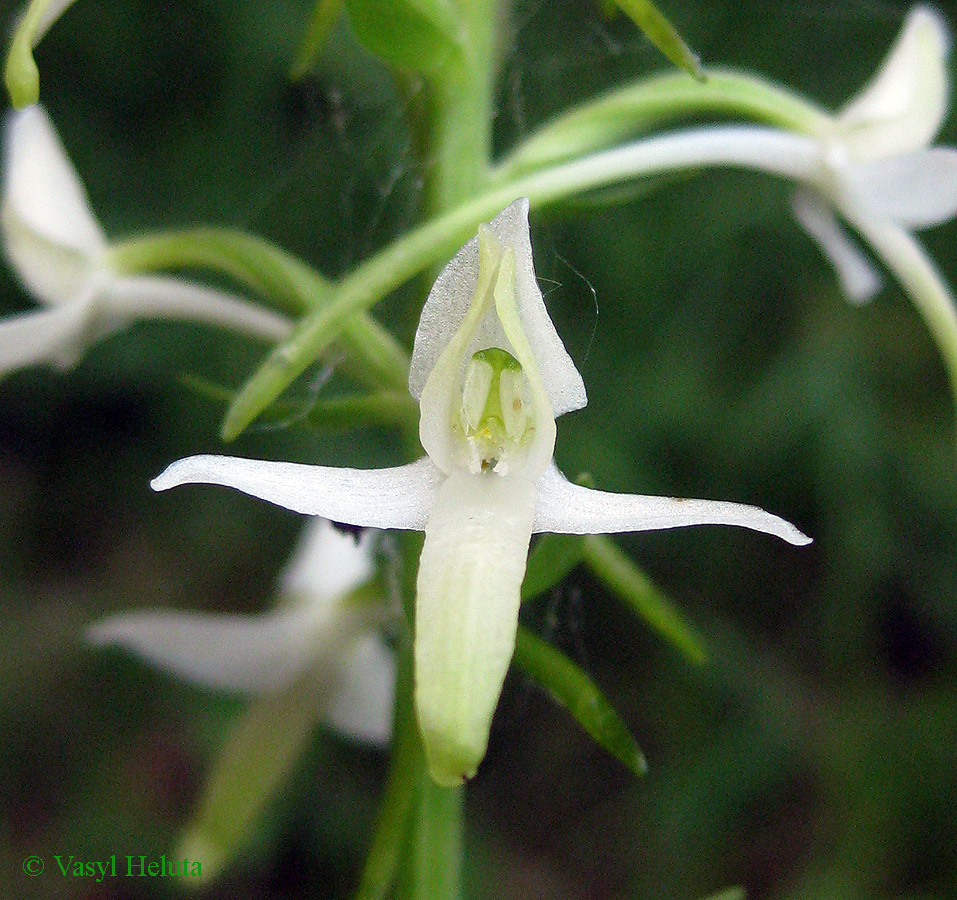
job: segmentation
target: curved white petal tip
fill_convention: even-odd
[[[366,527],[410,529],[424,529],[441,476],[428,457],[402,467],[371,470],[328,467],[207,455],[200,455],[176,461],[150,483],[153,490],[162,491],[181,485],[203,483],[232,487],[250,495],[307,515],[321,516],[334,521]]]
[[[855,161],[875,160],[913,151],[929,144],[939,129],[946,114],[949,83],[947,60],[951,35],[942,15],[929,7],[920,5],[911,9],[895,42],[872,79],[837,115],[838,134]]]
[[[834,269],[846,298],[855,304],[861,304],[870,300],[882,288],[882,279],[876,268],[845,231],[830,208],[818,196],[802,190],[795,193],[792,203],[792,209],[796,220],[817,245]]]
[[[535,510],[534,531],[576,534],[595,534],[667,529],[700,525],[724,525],[741,527],[778,537],[796,546],[808,545],[812,540],[789,522],[757,507],[732,502],[611,493],[589,489],[569,482],[553,463],[538,482],[538,502]]]

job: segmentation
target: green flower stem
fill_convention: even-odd
[[[640,617],[695,664],[702,664],[707,658],[703,639],[666,597],[620,548],[604,535],[587,535],[584,540],[584,560],[588,567],[622,599]]]
[[[461,864],[464,790],[440,788],[431,780],[420,738],[414,704],[412,621],[414,615],[416,570],[423,539],[419,534],[404,534],[400,536],[403,567],[399,572],[405,624],[396,652],[398,663],[394,723],[394,741],[390,772],[373,839],[355,900],[381,900],[394,885],[396,900],[458,900],[461,895],[460,870]]]
[[[460,42],[463,53],[449,55],[448,64],[429,78],[429,128],[425,137],[426,157],[425,209],[428,216],[440,215],[472,197],[485,184],[491,156],[491,125],[493,117],[494,55],[497,26],[497,0],[454,0],[462,27]],[[419,740],[418,760],[420,785],[403,862],[396,885],[396,900],[458,900],[461,896],[461,879],[464,821],[464,787],[442,788],[431,779]],[[417,445],[417,435],[411,433],[406,439]],[[416,739],[420,740],[417,723],[413,723]],[[405,593],[414,598],[414,589]]]
[[[669,73],[645,79],[607,93],[559,116],[530,135],[493,168],[489,178],[495,183],[507,182],[521,174],[602,150],[664,123],[695,114],[714,113],[753,120],[800,134],[815,136],[825,133],[833,119],[826,111],[796,94],[771,82],[743,72],[717,69],[707,71],[707,81],[694,81],[682,73]]]
[[[494,110],[494,60],[498,13],[495,0],[452,0],[457,9],[462,31],[460,42],[463,53],[450,55],[447,64],[432,74],[429,80],[430,115],[426,165],[426,216],[441,214],[473,196],[485,183],[491,159],[491,126]]]
[[[386,295],[425,268],[449,257],[476,233],[479,224],[488,221],[519,196],[527,196],[536,208],[581,192],[643,176],[708,165],[744,166],[813,183],[818,171],[819,149],[817,141],[768,129],[729,127],[694,130],[653,138],[525,175],[512,182],[485,190],[479,195],[418,227],[360,265],[337,284],[329,301],[306,315],[286,342],[275,349],[244,387],[224,419],[223,434],[228,440],[237,435],[336,339],[352,315],[365,311]]]
[[[843,207],[842,212],[853,227],[858,230],[898,280],[914,303],[931,333],[942,357],[955,407],[957,407],[957,309],[949,287],[934,263],[914,236],[905,229],[891,222],[857,214],[853,209]]]
[[[461,865],[463,845],[464,787],[445,788],[435,784],[425,767],[424,751],[421,751],[422,768],[420,789],[417,796],[417,805],[397,881],[395,895],[396,900],[459,900],[461,896]]]
[[[414,811],[418,806],[425,763],[415,719],[413,695],[412,644],[409,634],[405,633],[397,649],[397,674],[393,730],[395,736],[393,744],[388,779],[377,819],[373,840],[367,855],[355,900],[383,900],[393,886],[407,840]]]
[[[5,64],[4,79],[13,107],[20,109],[38,102],[40,86],[38,69],[32,51],[50,26],[64,12],[73,0],[31,0],[16,26],[10,42]]]
[[[265,240],[235,229],[196,227],[141,236],[114,243],[109,250],[108,264],[122,274],[136,274],[193,268],[205,269],[225,275],[295,315],[320,307],[332,296],[335,285],[301,261]],[[408,357],[400,344],[367,314],[351,319],[337,338],[354,360],[351,371],[364,383],[376,388],[385,387],[403,391],[407,389]]]

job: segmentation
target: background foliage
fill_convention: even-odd
[[[534,622],[597,677],[639,737],[652,768],[640,784],[589,742],[562,711],[516,676],[509,683],[486,761],[468,796],[467,895],[477,898],[691,898],[728,884],[745,884],[753,898],[943,898],[957,895],[957,701],[957,478],[954,417],[939,357],[915,312],[893,284],[861,310],[843,303],[829,268],[788,216],[788,186],[759,175],[709,172],[659,183],[656,191],[539,216],[534,232],[538,268],[556,324],[588,385],[591,405],[559,422],[558,461],[571,474],[587,469],[601,488],[752,501],[787,517],[816,539],[806,551],[738,530],[696,529],[620,540],[706,635],[712,659],[697,670],[662,644],[581,571],[528,613]],[[0,596],[7,623],[0,636],[0,894],[21,898],[154,898],[178,896],[180,886],[156,879],[109,879],[98,885],[50,873],[53,855],[168,854],[238,702],[200,693],[123,657],[84,648],[82,628],[107,611],[159,605],[236,611],[262,609],[301,523],[294,515],[230,492],[201,487],[153,496],[147,481],[174,457],[222,449],[216,437],[221,408],[181,385],[184,373],[236,386],[261,356],[262,347],[199,327],[146,324],[95,348],[70,375],[35,368],[0,383]],[[44,98],[110,235],[195,221],[251,228],[337,276],[416,220],[419,181],[400,95],[340,28],[316,73],[295,86],[285,78],[309,3],[230,0],[79,2],[39,48]],[[706,63],[746,66],[836,107],[873,72],[907,10],[905,3],[824,0],[779,4],[672,0],[663,7]],[[354,884],[385,766],[380,755],[319,734],[240,865],[202,896],[245,898],[345,897]],[[570,103],[664,65],[624,17],[609,22],[586,0],[516,2],[503,62],[496,136],[500,149]],[[323,434],[291,426],[249,431],[229,452],[331,464],[382,465],[398,458],[390,433]],[[378,307],[375,314],[410,341],[425,286],[417,283]],[[957,283],[954,224],[923,236],[952,285]],[[301,404],[338,389],[317,367],[296,388]],[[7,314],[30,305],[8,272],[0,273],[0,303]],[[48,858],[48,874],[29,881],[19,870],[26,854]],[[955,143],[957,118],[952,114],[942,142]]]

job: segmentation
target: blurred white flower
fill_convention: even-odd
[[[425,530],[426,538],[419,565],[415,635],[416,708],[431,773],[437,782],[451,786],[473,775],[486,750],[490,725],[514,647],[522,582],[532,533],[547,531],[578,534],[662,529],[702,524],[737,525],[773,534],[799,546],[810,540],[786,521],[756,508],[723,502],[614,494],[586,489],[568,482],[552,462],[556,416],[581,407],[587,402],[582,380],[552,325],[536,282],[527,220],[528,200],[514,202],[467,244],[440,274],[422,311],[411,364],[410,391],[420,402],[420,439],[428,455],[413,464],[391,469],[357,470],[211,456],[191,457],[174,463],[152,483],[157,491],[188,483],[221,483],[300,512],[364,526]]]
[[[316,717],[340,733],[361,741],[382,744],[390,739],[395,660],[380,634],[388,612],[376,590],[371,598],[361,590],[374,576],[372,550],[373,532],[366,532],[358,542],[322,518],[309,523],[280,581],[280,602],[272,611],[258,615],[205,614],[165,610],[141,611],[110,616],[90,627],[86,638],[95,645],[120,647],[187,681],[209,688],[255,696],[276,695],[307,679],[314,688]]]
[[[949,76],[947,65],[950,36],[939,14],[924,6],[913,7],[896,41],[874,77],[855,98],[834,115],[820,137],[823,161],[816,192],[802,191],[795,200],[795,215],[834,265],[848,298],[860,302],[868,299],[880,288],[881,280],[874,268],[842,231],[829,206],[833,205],[879,252],[886,244],[902,244],[902,230],[928,227],[950,220],[957,212],[957,150],[949,147],[930,147],[947,113]]]
[[[231,295],[179,278],[152,276],[126,276],[112,270],[109,261],[108,242],[90,207],[86,192],[44,110],[39,105],[8,114],[4,133],[2,195],[0,199],[0,237],[7,260],[23,284],[45,308],[0,319],[0,374],[45,361],[65,368],[75,363],[89,345],[139,319],[184,319],[220,325],[273,341],[289,334],[290,324],[285,317]]]

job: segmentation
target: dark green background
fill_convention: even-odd
[[[909,301],[892,283],[864,309],[843,302],[829,267],[788,215],[789,186],[754,174],[706,172],[609,208],[553,211],[534,227],[536,261],[557,326],[586,381],[591,405],[559,422],[557,460],[572,476],[586,468],[603,488],[757,502],[794,521],[816,541],[803,550],[741,530],[699,529],[620,539],[709,639],[711,665],[694,669],[632,617],[598,584],[579,571],[531,613],[545,634],[585,665],[613,699],[647,751],[651,774],[638,784],[521,677],[510,680],[483,768],[468,794],[468,897],[688,900],[728,884],[746,884],[754,898],[927,900],[957,896],[957,665],[957,456],[954,419],[939,355]],[[193,326],[145,324],[94,349],[72,373],[26,370],[0,382],[0,765],[0,895],[18,899],[175,897],[176,886],[151,879],[78,883],[56,874],[51,855],[168,854],[238,703],[181,685],[130,660],[83,647],[82,628],[107,611],[158,606],[246,611],[263,608],[301,522],[295,515],[217,488],[187,488],[157,497],[147,480],[178,456],[224,449],[216,437],[221,408],[192,394],[177,381],[185,373],[236,386],[264,352],[260,346]],[[335,277],[416,220],[418,172],[409,148],[403,107],[385,74],[339,32],[314,78],[294,88],[283,77],[310,4],[243,0],[87,1],[74,6],[39,49],[43,96],[110,235],[197,222],[246,227],[281,244]],[[385,768],[382,757],[319,733],[240,864],[203,896],[228,898],[345,897],[354,885]],[[748,66],[835,108],[870,77],[908,9],[898,2],[668,2],[662,5],[707,63]],[[590,2],[517,2],[503,62],[497,132],[500,149],[571,102],[665,65],[625,19],[606,24]],[[336,464],[396,463],[399,443],[385,431],[335,436],[292,429],[251,431],[228,452]],[[409,342],[422,298],[419,284],[380,305],[376,314]],[[952,284],[957,284],[954,225],[921,236]],[[7,271],[0,273],[0,312],[11,313],[31,305]],[[19,873],[25,855],[45,856],[48,873],[31,881]],[[316,392],[306,381],[292,394],[306,404]],[[955,141],[957,117],[951,115],[941,142]]]

